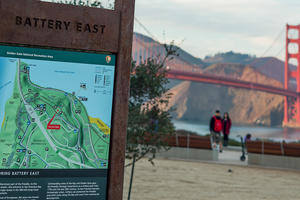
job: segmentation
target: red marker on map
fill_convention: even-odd
[[[55,116],[59,110],[58,109],[52,118],[47,125],[47,129],[54,130],[59,130],[61,126],[59,125],[57,125],[51,124]]]

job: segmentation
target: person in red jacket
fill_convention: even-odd
[[[222,118],[219,110],[216,110],[215,115],[211,118],[210,123],[210,127],[211,136],[213,144],[213,148],[217,148],[217,145],[219,145],[219,151],[222,152],[222,143],[221,139],[222,139],[221,135],[222,127]]]
[[[224,138],[223,142],[224,142],[223,146],[227,146],[228,144],[229,137],[231,126],[232,125],[231,120],[227,111],[226,113],[225,111],[224,116],[222,120],[222,129],[224,130],[222,130]]]

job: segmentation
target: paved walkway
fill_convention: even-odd
[[[247,165],[247,155],[245,161],[240,161],[240,158],[242,154],[241,149],[239,150],[234,150],[229,148],[225,148],[222,153],[219,153],[219,160],[215,162],[218,162],[216,163],[226,164],[243,165]]]
[[[219,153],[217,149],[211,150],[205,150],[204,148],[203,152],[197,152],[197,150],[202,150],[200,149],[188,149],[192,151],[190,152],[189,150],[188,152],[186,148],[177,148],[175,152],[174,151],[170,154],[166,155],[162,155],[162,157],[160,158],[167,159],[176,160],[197,161],[212,163],[221,164],[226,164],[243,166],[247,166],[248,164],[247,155],[244,156],[246,156],[246,160],[241,162],[240,157],[242,156],[242,152],[241,147],[235,147],[231,146],[229,147],[224,148],[222,153]],[[202,159],[201,159],[197,157],[197,153],[198,153],[202,154]],[[206,153],[211,155],[205,157],[203,154],[205,154]],[[191,157],[187,155],[189,155],[189,153],[191,153]],[[161,155],[156,156],[159,158]]]

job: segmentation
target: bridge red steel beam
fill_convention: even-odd
[[[238,88],[251,89],[269,93],[285,96],[294,97],[299,97],[300,93],[296,93],[295,91],[288,90],[281,88],[269,86],[261,84],[238,80],[216,76],[204,74],[187,72],[178,71],[174,70],[170,70],[167,74],[167,78],[172,79],[176,79],[192,81],[206,83],[212,84],[223,85]]]
[[[294,29],[298,30],[300,26],[300,25],[287,25],[289,24],[286,25],[288,29]]]
[[[288,73],[289,77],[296,79],[297,77],[297,71],[293,70],[290,70]]]
[[[300,94],[300,25],[288,25],[287,23],[286,28],[286,46],[285,67],[285,71],[284,69],[285,75],[284,74],[285,78],[284,88],[289,91],[289,83],[293,77],[296,81],[297,87],[296,92]],[[295,101],[291,100],[289,100],[287,96],[286,96],[284,100],[284,125],[292,124],[296,124],[296,126],[300,126],[300,96],[297,97]],[[289,60],[291,59],[296,59],[297,61],[297,66],[296,70],[291,70],[289,67]],[[297,52],[293,52],[291,53],[288,48],[291,43],[298,45]],[[296,30],[298,33],[296,38],[292,38],[288,35],[290,30]]]
[[[299,43],[299,39],[288,38],[287,41],[289,43]]]

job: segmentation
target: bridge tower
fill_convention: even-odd
[[[291,89],[290,88],[290,84],[291,80],[296,80],[297,89],[296,87],[297,94],[298,93],[300,93],[300,25],[288,25],[287,23],[286,28],[286,48],[285,67],[285,71],[284,75],[285,77],[284,88],[287,90]],[[300,126],[300,96],[293,98],[285,96],[284,103],[284,116],[283,125],[286,126]],[[289,60],[291,59],[296,59],[297,63],[297,68],[292,70],[289,66]],[[298,31],[298,37],[296,38],[289,38],[289,30],[294,30]],[[299,47],[297,47],[297,52],[290,53],[289,50],[289,44],[295,44]]]

